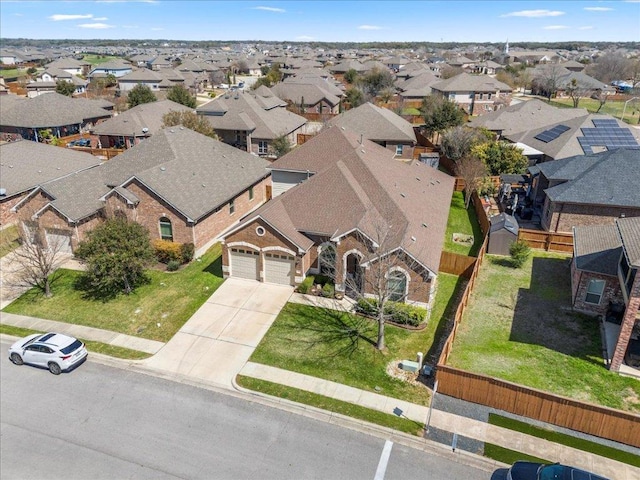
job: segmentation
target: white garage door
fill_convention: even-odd
[[[243,278],[255,280],[259,280],[258,273],[258,265],[259,253],[254,251],[236,248],[231,248],[230,265],[231,276],[239,278]]]
[[[47,231],[46,236],[49,247],[54,250],[61,253],[72,253],[71,240],[71,235],[64,232],[58,231]]]
[[[265,253],[265,282],[289,285],[292,285],[294,280],[294,258],[289,255],[278,253]]]

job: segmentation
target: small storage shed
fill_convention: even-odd
[[[502,212],[501,214],[491,217],[490,221],[491,225],[489,235],[488,254],[505,255],[509,255],[509,251],[510,245],[516,241],[518,236],[519,226],[517,220],[511,215]]]

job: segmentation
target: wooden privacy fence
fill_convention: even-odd
[[[553,251],[558,252],[573,253],[573,235],[570,233],[558,233],[534,230],[520,228],[518,234],[518,240],[521,240],[527,243],[531,248],[538,249],[543,249],[546,251]]]
[[[297,145],[301,145],[305,143],[316,135],[317,134],[306,134],[298,133],[297,136],[297,140],[296,138]]]
[[[439,271],[445,273],[470,278],[474,266],[477,259],[474,257],[457,254],[452,252],[442,251],[439,267]]]
[[[438,392],[447,395],[541,421],[615,441],[640,448],[640,437],[639,433],[640,416],[567,398],[482,375],[459,370],[445,365],[438,365],[437,371],[438,385]]]

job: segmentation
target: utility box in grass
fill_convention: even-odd
[[[412,372],[414,373],[418,371],[420,366],[418,362],[415,361],[403,360],[400,363],[400,369],[405,371]]]

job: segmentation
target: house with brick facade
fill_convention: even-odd
[[[574,255],[571,266],[572,302],[574,309],[592,315],[599,315],[603,321],[609,367],[613,371],[619,371],[626,365],[640,370],[640,276],[637,272],[640,268],[640,217],[616,219],[614,225],[601,225],[574,227]]]
[[[414,148],[417,142],[413,127],[409,122],[390,110],[382,108],[368,102],[356,108],[347,111],[332,119],[328,123],[363,135],[363,137],[376,143],[394,152],[398,158],[412,159]]]
[[[39,143],[27,141],[17,141],[0,145],[0,227],[18,223],[18,216],[11,210],[37,187],[98,166],[101,161],[91,154]]]
[[[541,206],[541,225],[544,230],[552,232],[571,232],[573,227],[591,225],[612,225],[617,218],[640,217],[640,150],[630,149],[620,149],[611,151],[588,155],[581,155],[539,164],[534,167],[539,173],[533,180],[532,198],[536,206]]]
[[[411,163],[397,161],[393,152],[350,131],[334,126],[324,130],[318,135],[272,164],[273,169],[304,173],[302,183],[291,187],[248,216],[223,236],[223,272],[225,276],[248,278],[266,282],[296,285],[312,274],[329,274],[334,278],[336,290],[349,294],[351,289],[359,289],[359,294],[372,295],[373,274],[393,255],[396,260],[384,273],[386,281],[393,286],[393,299],[408,302],[429,308],[433,299],[454,181],[452,177],[419,162]]]
[[[462,73],[448,79],[431,84],[432,94],[441,96],[456,104],[470,115],[474,116],[492,112],[510,104],[513,89],[508,85],[485,75],[473,75],[466,73]]]
[[[66,236],[65,244],[70,251],[83,239],[87,231],[93,228],[109,215],[122,215],[143,225],[148,229],[151,239],[160,239],[183,243],[193,243],[197,252],[204,251],[225,230],[266,201],[270,179],[266,161],[183,127],[174,127],[159,131],[152,137],[100,166],[40,185],[13,208],[19,214],[28,228],[30,219],[38,219],[40,227],[54,231],[59,236]]]

